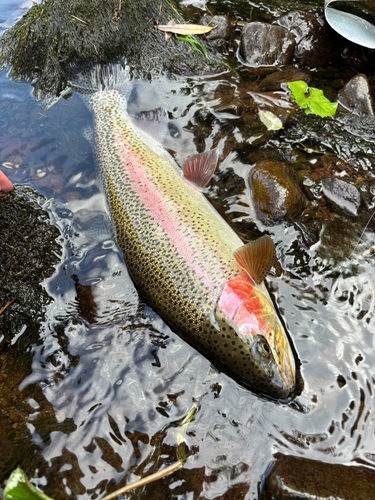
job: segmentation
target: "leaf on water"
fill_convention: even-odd
[[[29,482],[25,474],[21,468],[16,468],[18,469],[14,470],[7,482],[4,492],[4,500],[53,500],[38,489]]]
[[[287,84],[294,98],[299,106],[305,109],[306,114],[315,114],[322,117],[333,116],[335,115],[338,104],[337,102],[332,103],[324,96],[323,91],[309,86],[304,81],[288,82]]]
[[[261,121],[266,127],[269,130],[279,130],[283,128],[283,126],[282,122],[279,117],[278,117],[273,113],[269,111],[259,111],[259,117]]]
[[[341,11],[331,7],[330,4],[339,0],[325,0],[325,17],[330,26],[342,36],[351,41],[360,45],[373,49],[375,48],[375,26],[364,19],[348,12]],[[341,2],[347,1],[349,0],[340,0]],[[350,0],[352,2],[359,0]]]
[[[185,24],[171,25],[156,25],[157,28],[162,31],[172,33],[183,35],[205,34],[216,28],[218,26],[209,27],[211,26],[206,26],[190,24]]]

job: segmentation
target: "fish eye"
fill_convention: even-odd
[[[268,357],[270,357],[271,353],[271,349],[269,345],[266,341],[261,341],[260,344],[259,344],[263,354]]]

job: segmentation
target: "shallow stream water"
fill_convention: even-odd
[[[47,110],[33,98],[31,83],[8,80],[6,72],[0,73],[0,161],[13,163],[6,171],[13,182],[31,184],[50,201],[45,208],[62,233],[63,258],[54,275],[43,284],[54,299],[42,328],[41,341],[33,347],[32,373],[21,382],[19,396],[28,387],[30,409],[27,426],[36,451],[30,459],[29,476],[53,498],[101,498],[110,486],[128,484],[176,461],[178,425],[196,403],[199,407],[186,432],[187,460],[183,470],[148,488],[139,488],[127,496],[133,498],[169,498],[192,499],[258,498],[261,482],[277,451],[332,463],[361,463],[375,468],[375,362],[374,323],[375,290],[374,257],[365,251],[374,245],[373,225],[368,227],[360,243],[356,245],[375,205],[368,202],[355,216],[340,211],[313,224],[301,219],[265,225],[255,220],[247,177],[256,157],[269,154],[283,161],[309,163],[312,155],[281,143],[280,135],[259,152],[238,125],[236,115],[217,111],[223,86],[236,92],[242,85],[240,76],[220,76],[171,80],[157,75],[149,81],[135,81],[129,104],[131,114],[165,105],[171,119],[165,145],[180,164],[190,155],[218,146],[221,154],[219,168],[207,193],[208,198],[245,241],[266,230],[276,243],[278,263],[267,282],[288,331],[301,367],[302,390],[291,403],[281,404],[256,395],[213,368],[205,358],[180,339],[138,295],[126,269],[120,249],[110,233],[105,199],[96,178],[91,147],[82,131],[92,124],[92,117],[77,94],[70,94]],[[90,285],[94,303],[85,309],[78,298],[73,275],[78,276],[80,285]],[[16,1],[0,0],[2,23],[19,7]],[[361,156],[358,169],[367,165]],[[268,10],[259,2],[261,12]]]

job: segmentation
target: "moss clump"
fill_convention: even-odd
[[[54,265],[60,260],[61,248],[56,241],[60,234],[57,228],[48,221],[48,215],[37,202],[40,198],[34,191],[27,187],[17,187],[12,193],[0,195],[0,280],[1,300],[0,309],[16,297],[15,301],[0,314],[0,352],[8,350],[11,345],[15,344],[21,356],[24,356],[28,345],[37,341],[40,323],[43,319],[46,305],[50,302],[50,298],[42,287],[40,283],[54,272]]]
[[[154,28],[154,24],[167,24],[170,19],[176,17],[175,11],[163,0],[44,0],[41,4],[35,5],[13,26],[6,31],[0,39],[1,50],[0,63],[3,67],[11,65],[11,77],[33,80],[37,92],[43,95],[57,95],[68,85],[62,66],[71,61],[92,61],[101,64],[106,64],[120,57],[125,57],[129,63],[142,73],[148,73],[156,69],[187,74],[207,72],[215,66],[215,57],[210,53],[209,67],[203,56],[194,56],[188,44],[178,41],[173,37],[166,43],[163,32]]]

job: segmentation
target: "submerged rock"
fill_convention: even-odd
[[[205,26],[208,25],[211,27],[217,26],[213,30],[206,34],[206,39],[211,41],[216,40],[228,40],[232,39],[234,33],[233,32],[230,20],[228,17],[219,15],[211,16],[205,14],[198,23]]]
[[[249,181],[252,192],[255,210],[259,219],[265,222],[269,220],[294,219],[301,215],[308,205],[308,201],[298,185],[296,177],[293,168],[280,162],[272,160],[264,160],[257,163],[252,170],[249,176]]]
[[[364,115],[374,116],[374,103],[371,95],[369,82],[365,74],[358,74],[349,81],[339,92],[337,96],[337,101],[339,102],[338,111],[345,112],[350,112],[359,116]]]
[[[295,43],[294,36],[286,29],[280,26],[257,22],[251,22],[245,26],[241,34],[241,38],[240,53],[246,65],[252,68],[265,71],[291,63],[293,59]]]
[[[357,188],[353,185],[340,179],[333,177],[322,180],[322,189],[325,196],[329,201],[353,215],[357,215],[357,212],[361,204],[361,196]]]
[[[374,497],[375,471],[367,467],[355,465],[351,466],[321,462],[300,457],[287,456],[280,454],[277,459],[266,479],[260,496],[261,500],[281,499],[286,500],[300,499],[311,500],[332,498],[350,500],[368,500]]]
[[[297,11],[291,12],[277,20],[277,24],[289,30],[294,35],[296,43],[294,53],[294,57],[299,61],[308,66],[312,67],[326,65],[336,58],[339,54],[332,29],[327,24],[325,20],[318,15],[310,13]]]
[[[309,72],[291,67],[291,68],[280,70],[266,76],[261,83],[259,89],[261,91],[273,91],[280,90],[283,83],[298,81],[305,81],[308,85],[311,81],[311,76]]]

